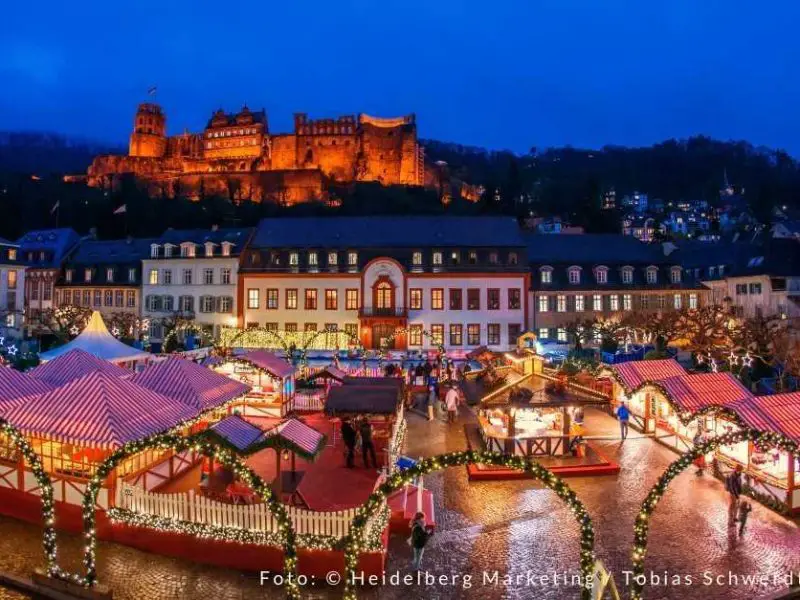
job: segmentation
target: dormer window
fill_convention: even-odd
[[[129,283],[135,283],[136,281],[136,269],[131,267],[128,271],[128,279]]]
[[[722,277],[724,276],[724,265],[719,265],[718,269],[719,273],[719,276]]]
[[[412,253],[412,265],[417,266],[423,265],[422,264],[422,252],[418,251],[416,251]]]
[[[552,275],[553,269],[549,266],[545,266],[540,268],[540,280],[542,284],[548,284],[552,283]]]
[[[229,242],[225,241],[227,242],[222,242],[221,246],[222,248],[222,256],[226,257],[231,256],[233,244]]]
[[[43,251],[41,251],[39,255],[39,259],[42,263],[43,262],[46,260],[46,253]]]
[[[170,244],[165,244],[164,247],[164,256],[168,258],[172,256],[172,245]]]
[[[442,252],[433,252],[432,257],[432,262],[434,266],[441,266],[443,263],[443,256]]]
[[[508,261],[509,265],[517,265],[518,263],[518,256],[516,252],[510,252],[508,256]]]
[[[65,271],[65,280],[67,283],[71,283],[73,279],[73,269],[69,269]]]
[[[289,255],[289,265],[292,267],[297,267],[299,264],[299,254],[296,252],[291,252]]]
[[[331,266],[336,266],[338,263],[338,256],[337,252],[329,252],[328,255],[328,265]]]
[[[646,282],[649,284],[656,284],[657,280],[658,268],[650,266],[646,270]]]
[[[451,254],[451,261],[454,265],[458,265],[460,262],[460,253],[457,251],[452,251]]]
[[[679,284],[681,281],[681,267],[672,267],[670,272],[671,274],[671,282],[674,284]]]
[[[633,267],[627,266],[622,268],[621,272],[622,282],[624,284],[633,284]]]
[[[270,264],[274,266],[279,266],[280,264],[280,255],[278,252],[274,251],[270,253]]]
[[[85,269],[84,276],[84,281],[87,282],[91,282],[92,276],[92,269]]]
[[[468,255],[468,260],[469,264],[473,265],[477,264],[478,260],[477,256],[477,252],[473,251],[470,251]]]
[[[159,254],[159,245],[157,244],[151,244],[151,258],[158,258]],[[166,251],[165,254],[166,256]]]
[[[317,252],[309,252],[308,257],[308,262],[309,266],[316,267],[318,264],[318,257]]]
[[[205,245],[205,256],[208,257],[212,257],[214,254],[214,244],[211,242],[206,242]]]
[[[8,259],[11,261],[15,261],[17,258],[17,250],[11,247],[8,251]]]
[[[358,256],[357,252],[353,251],[349,251],[351,252],[348,252],[348,265],[351,267],[357,267],[358,265]]]
[[[106,279],[107,283],[112,283],[114,280],[114,269],[112,268],[107,268],[106,275]]]
[[[595,274],[596,280],[598,284],[606,284],[608,281],[608,267],[600,266],[595,269]]]
[[[497,252],[490,252],[489,255],[489,263],[493,265],[494,265],[498,264],[498,260],[499,260]]]
[[[568,270],[568,280],[570,284],[576,285],[580,283],[581,269],[580,267],[570,267]]]
[[[181,257],[195,257],[195,245],[192,243],[185,243],[181,245]]]

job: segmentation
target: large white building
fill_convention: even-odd
[[[238,327],[259,328],[282,332],[340,330],[358,338],[365,348],[379,348],[385,343],[396,349],[430,349],[441,343],[449,350],[469,350],[481,345],[500,350],[511,347],[525,327],[525,306],[529,279],[525,246],[515,219],[504,217],[466,218],[452,217],[339,217],[313,218],[265,219],[260,223],[240,266]]]
[[[179,316],[193,318],[195,324],[213,338],[218,337],[221,327],[232,327],[236,326],[237,304],[237,281],[240,255],[252,234],[252,229],[214,229],[208,230],[168,230],[159,238],[152,241],[148,258],[142,260],[142,316],[149,319],[151,340],[157,343],[162,341],[170,321]]]

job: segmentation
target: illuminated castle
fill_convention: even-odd
[[[342,116],[336,119],[311,120],[305,113],[294,114],[294,134],[270,134],[266,111],[251,111],[246,105],[237,114],[229,114],[220,109],[213,113],[202,133],[186,133],[167,136],[166,116],[157,103],[142,103],[136,113],[127,156],[105,155],[96,157],[87,173],[88,184],[95,186],[115,187],[122,176],[132,176],[147,186],[152,193],[167,196],[183,195],[194,198],[212,195],[289,204],[315,199],[325,199],[328,184],[371,181],[387,185],[423,185],[425,181],[424,152],[418,141],[414,114],[386,120],[362,114]]]

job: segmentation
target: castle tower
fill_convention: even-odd
[[[152,103],[141,103],[137,110],[134,123],[134,130],[130,137],[129,155],[133,157],[142,157],[159,158],[164,156],[167,144],[166,135],[166,118],[159,105]]]

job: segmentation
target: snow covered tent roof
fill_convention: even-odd
[[[70,351],[77,348],[103,360],[115,363],[139,360],[147,358],[150,354],[127,345],[115,338],[108,330],[99,312],[94,311],[85,329],[74,339],[68,343],[49,351],[40,354],[40,360],[49,361]]]
[[[172,357],[164,361],[151,365],[131,378],[132,382],[143,387],[180,401],[203,411],[220,406],[231,400],[241,396],[250,390],[250,386],[229,378],[191,361],[176,357]]]
[[[68,351],[53,359],[36,367],[28,373],[30,377],[54,387],[60,386],[93,372],[101,372],[112,377],[126,377],[132,375],[132,371],[123,368],[76,348]]]

